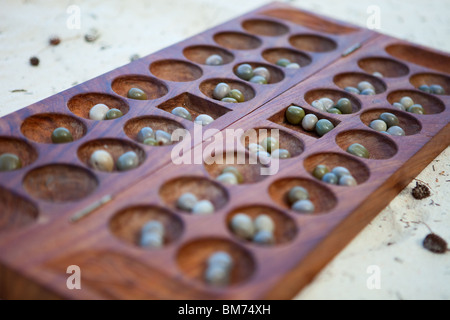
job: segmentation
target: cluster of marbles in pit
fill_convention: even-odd
[[[173,114],[177,116],[187,120],[192,121],[192,116],[190,112],[185,108],[181,106],[179,106],[174,108],[171,112]],[[194,119],[194,123],[204,126],[208,125],[214,121],[214,118],[207,114],[200,114]]]
[[[234,261],[230,254],[224,251],[214,251],[208,258],[206,262],[206,268],[204,272],[204,280],[210,285],[219,287],[228,285],[230,283],[231,273],[234,266]]]
[[[418,89],[424,92],[439,95],[445,95],[446,93],[444,88],[440,85],[436,84],[431,84],[433,85],[422,85],[418,87]]]
[[[280,144],[278,140],[274,137],[270,136],[266,137],[262,135],[259,139],[259,143],[250,143],[246,146],[248,150],[251,155],[255,155],[259,161],[263,164],[267,163],[272,159],[286,159],[291,158],[291,154],[289,150],[282,148],[280,148]]]
[[[127,171],[135,168],[139,166],[140,162],[139,158],[136,152],[132,151],[126,152],[119,156],[119,157],[115,163],[112,156],[107,150],[100,149],[93,152],[90,157],[89,162],[90,166],[95,169],[100,171],[107,172],[113,172],[115,167],[119,171]]]
[[[217,84],[213,91],[213,98],[222,102],[231,103],[240,103],[245,101],[245,97],[244,95],[240,90],[236,89],[232,89],[227,83],[222,82]]]
[[[322,98],[315,100],[311,103],[311,106],[321,111],[330,113],[335,114],[350,114],[353,112],[353,108],[352,103],[348,98],[340,98],[335,104],[335,101],[327,97],[322,97]]]
[[[246,63],[237,66],[236,70],[236,74],[240,79],[248,81],[252,83],[259,84],[267,84],[271,81],[271,76],[270,72],[267,68],[263,67],[259,67],[253,68],[250,64]]]
[[[141,228],[140,239],[140,246],[144,248],[159,248],[164,245],[165,227],[160,221],[156,220],[150,220]]]
[[[172,144],[172,134],[164,130],[158,130],[154,131],[152,128],[147,126],[148,127],[145,127],[141,128],[137,135],[137,139],[139,142],[149,146],[166,146]]]
[[[287,195],[287,199],[291,209],[296,212],[301,213],[309,214],[314,212],[315,208],[314,203],[310,200],[310,196],[308,190],[301,186],[295,186],[289,190]]]
[[[425,110],[421,104],[416,104],[412,98],[408,96],[404,96],[397,102],[393,102],[393,106],[402,111],[406,111],[412,113],[421,115],[425,114]]]
[[[313,170],[312,175],[316,178],[326,183],[336,185],[345,186],[349,186],[349,187],[358,185],[356,180],[348,169],[342,166],[337,166],[331,169],[327,165],[319,164]]]
[[[89,119],[97,121],[106,120],[111,120],[119,118],[123,116],[123,112],[116,108],[109,108],[106,104],[100,103],[95,105],[90,109],[89,114]]]
[[[176,206],[181,210],[191,213],[195,215],[205,215],[214,214],[215,208],[212,202],[208,200],[201,200],[196,197],[193,193],[187,192],[179,197],[176,202]]]
[[[356,87],[349,86],[344,89],[346,91],[350,93],[361,95],[376,95],[376,90],[374,86],[368,81],[362,81],[358,83]]]
[[[299,64],[295,62],[291,62],[289,59],[285,58],[280,58],[282,59],[277,60],[276,65],[289,69],[299,69],[301,68],[300,64]]]
[[[369,125],[369,127],[379,132],[395,136],[405,136],[405,132],[399,125],[399,120],[397,116],[393,114],[388,112],[384,112],[377,118],[379,119],[372,120]]]
[[[244,178],[240,171],[235,167],[231,166],[229,166],[224,168],[221,172],[221,174],[215,179],[219,182],[228,185],[236,185],[241,184],[244,182]]]
[[[294,125],[299,125],[306,131],[315,131],[319,136],[323,136],[334,128],[333,124],[330,120],[326,119],[319,119],[316,114],[310,113],[306,114],[305,110],[298,106],[292,105],[286,109],[285,116],[288,123]]]
[[[243,213],[236,213],[231,219],[229,225],[230,228],[233,233],[240,238],[250,241],[257,244],[264,245],[271,245],[275,244],[275,238],[274,234],[275,230],[275,224],[273,220],[269,215],[265,214],[260,214],[253,219],[247,214]]]

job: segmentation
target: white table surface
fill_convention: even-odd
[[[0,12],[0,117],[8,114],[54,94],[128,63],[132,53],[144,56],[254,9],[269,2],[260,0],[241,1],[183,0],[124,1],[116,0],[101,1],[23,0],[3,0]],[[446,149],[416,178],[427,183],[432,189],[432,196],[420,201],[413,199],[410,193],[415,181],[408,186],[339,254],[317,276],[295,299],[450,299],[450,253],[440,255],[431,253],[422,247],[422,240],[430,231],[420,222],[424,222],[450,243],[450,212],[449,208],[450,182],[450,148]],[[446,0],[380,0],[375,2],[381,11],[380,32],[445,51],[450,53],[450,1]],[[366,10],[375,1],[361,0],[303,0],[299,1],[287,1],[292,5],[366,27],[369,15]],[[77,5],[81,11],[80,29],[70,29],[65,25],[69,16],[67,10],[70,5]],[[102,35],[95,43],[86,43],[82,37],[91,28],[97,28]],[[371,288],[368,284],[372,270],[378,270],[380,277],[379,288]],[[49,47],[46,42],[51,35],[57,35],[63,40],[59,46]],[[27,60],[34,55],[40,57],[40,66],[31,68]]]

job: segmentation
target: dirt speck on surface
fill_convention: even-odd
[[[89,32],[85,34],[84,38],[86,42],[95,42],[100,36],[100,34],[98,30],[94,28],[92,28],[88,31]]]
[[[416,186],[414,187],[412,191],[412,195],[415,199],[420,200],[429,197],[431,193],[430,194],[430,190],[426,185],[419,182],[416,182]]]
[[[56,36],[52,36],[51,38],[50,36],[49,43],[50,45],[55,46],[59,45],[61,43],[61,39],[60,38]]]
[[[132,62],[136,60],[140,59],[140,56],[138,54],[135,54],[131,55],[129,59],[131,63]]]
[[[37,57],[33,56],[34,57],[31,57],[29,61],[32,66],[38,66],[40,61]]]
[[[447,242],[442,238],[436,234],[432,233],[429,233],[425,238],[423,242],[423,246],[428,250],[435,253],[444,253],[448,250],[447,247]]]

